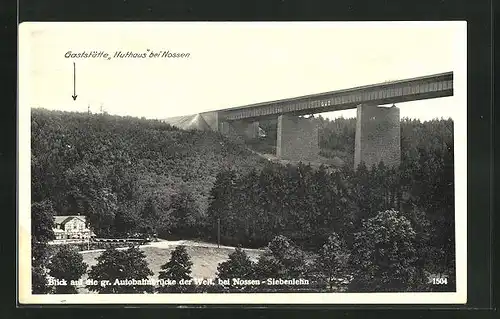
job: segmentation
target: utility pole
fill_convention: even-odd
[[[217,221],[217,238],[218,238],[217,240],[218,248],[220,248],[220,216]]]

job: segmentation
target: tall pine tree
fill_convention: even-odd
[[[178,246],[171,252],[171,256],[168,262],[161,266],[161,270],[158,278],[167,281],[168,279],[177,281],[175,285],[162,285],[158,286],[157,291],[161,293],[176,292],[185,292],[190,290],[189,285],[184,285],[179,282],[182,280],[186,281],[191,279],[191,268],[193,264],[187,251],[185,246]]]

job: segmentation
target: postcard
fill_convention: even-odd
[[[26,22],[19,25],[18,176],[18,295],[20,304],[464,304],[467,300],[467,57],[465,21],[431,22]]]

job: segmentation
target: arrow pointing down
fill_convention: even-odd
[[[73,100],[76,100],[77,97],[76,92],[76,69],[75,62],[73,62],[73,68],[74,74],[73,78],[74,82],[74,91],[72,96]]]

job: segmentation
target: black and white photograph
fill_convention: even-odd
[[[26,22],[19,25],[18,188],[19,303],[27,304],[152,303],[161,304],[458,304],[467,303],[467,25],[465,21],[399,22]]]

